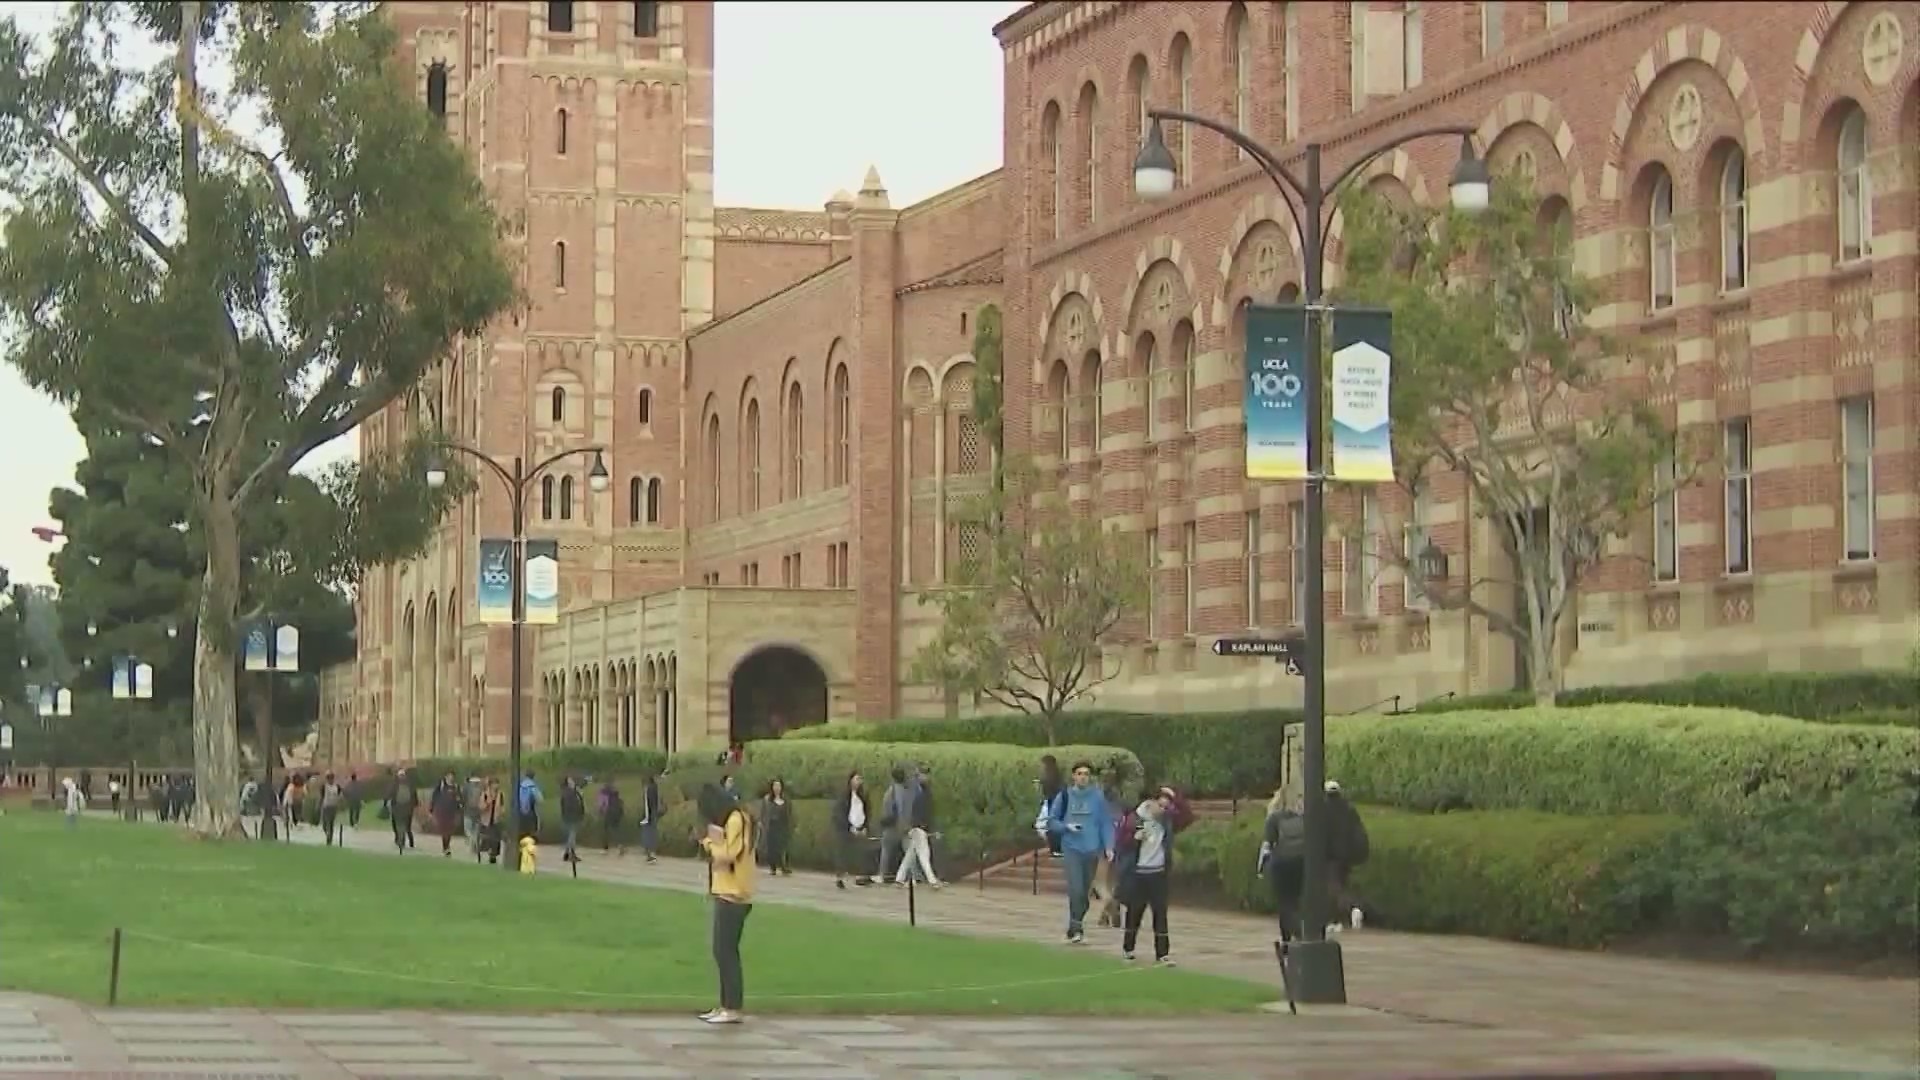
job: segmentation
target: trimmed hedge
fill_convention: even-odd
[[[1328,769],[1358,800],[1418,810],[1506,809],[1578,814],[1696,813],[1711,810],[1735,811],[1755,795],[1775,793],[1822,803],[1845,790],[1910,808],[1920,776],[1920,731],[1874,726],[1820,725],[1732,710],[1615,704],[1584,709],[1462,713],[1438,717],[1353,717],[1336,720],[1329,728]]]
[[[1354,871],[1352,886],[1365,903],[1370,924],[1411,931],[1467,934],[1554,945],[1596,947],[1636,929],[1633,911],[1623,902],[1636,853],[1665,841],[1679,826],[1679,819],[1663,816],[1572,817],[1523,811],[1416,814],[1373,806],[1361,806],[1372,848],[1369,861]],[[1250,812],[1228,822],[1199,822],[1179,840],[1175,869],[1178,881],[1197,894],[1214,896],[1242,909],[1271,913],[1275,910],[1269,886],[1255,871],[1264,817]]]
[[[1560,692],[1555,701],[1562,707],[1628,703],[1731,708],[1810,721],[1920,727],[1920,673],[1919,669],[1818,673],[1705,674],[1688,679],[1631,686],[1598,686]],[[1529,708],[1534,704],[1530,692],[1508,692],[1428,702],[1414,710],[1421,714]]]
[[[1717,811],[1686,818],[1664,815],[1578,817],[1525,811],[1478,811],[1428,815],[1361,806],[1371,839],[1371,860],[1354,872],[1353,885],[1365,904],[1370,925],[1590,948],[1641,937],[1681,934],[1737,943],[1754,953],[1789,953],[1819,948],[1862,959],[1912,954],[1920,945],[1913,867],[1920,864],[1920,836],[1910,815],[1850,791],[1838,831],[1833,816],[1793,799],[1766,798],[1739,812]],[[1247,813],[1230,822],[1199,822],[1180,839],[1174,873],[1189,897],[1218,899],[1245,910],[1273,912],[1271,892],[1254,870],[1263,817]]]
[[[1057,736],[1065,742],[1125,747],[1157,782],[1169,784],[1198,797],[1265,796],[1277,786],[1283,726],[1301,719],[1298,710],[1274,709],[1238,712],[1162,715],[1102,711],[1070,712],[1056,722]],[[1058,757],[1064,767],[1072,761],[1073,746],[1048,746],[1040,725],[1029,716],[1014,714],[947,720],[902,720],[873,724],[828,725],[798,729],[783,737],[782,743],[880,739],[900,743],[995,743],[1032,748],[1031,761],[1048,752]]]
[[[876,795],[889,783],[888,774],[898,764],[917,763],[928,767],[942,813],[958,799],[983,812],[1026,811],[1029,826],[1039,801],[1035,785],[1039,755],[1024,747],[964,742],[868,742],[848,740],[772,741],[749,743],[744,763],[736,766],[714,765],[712,753],[688,752],[675,755],[668,775],[678,789],[691,793],[701,783],[731,773],[740,791],[758,793],[775,777],[782,779],[790,795],[797,799],[837,797],[854,769],[860,771]],[[1129,788],[1142,779],[1141,761],[1127,749],[1108,745],[1071,745],[1054,749],[1064,762],[1084,759],[1103,769],[1116,768]]]

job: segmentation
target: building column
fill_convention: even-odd
[[[885,719],[897,712],[899,539],[894,504],[900,458],[896,417],[900,397],[895,376],[895,249],[897,217],[876,169],[869,169],[851,216],[853,258],[856,283],[854,333],[857,360],[851,367],[854,511],[850,578],[858,600],[855,619],[855,703],[860,719]]]

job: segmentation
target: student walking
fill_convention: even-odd
[[[70,829],[77,827],[79,817],[86,805],[86,795],[71,777],[62,779],[63,790],[62,799],[66,827]]]
[[[791,876],[788,854],[793,824],[791,805],[786,796],[783,781],[777,778],[770,782],[762,798],[760,823],[762,840],[759,846],[762,864],[768,868],[770,873]]]
[[[642,788],[639,827],[639,839],[647,863],[654,863],[657,859],[659,822],[664,811],[656,777],[651,773],[647,773]]]
[[[919,766],[914,776],[911,795],[908,804],[904,852],[896,878],[896,885],[904,887],[907,883],[910,871],[918,876],[937,890],[945,887],[934,871],[931,859],[931,839],[936,834],[934,814],[933,793],[930,777],[924,766]]]
[[[502,854],[502,820],[505,810],[504,796],[497,779],[489,776],[484,782],[480,796],[477,816],[480,838],[480,850],[486,854],[490,864],[497,864]]]
[[[610,850],[624,819],[624,801],[613,780],[609,778],[603,785],[598,796],[599,809],[602,821],[603,852]],[[623,839],[619,847],[619,854],[624,856],[625,846]]]
[[[324,837],[324,846],[335,846],[337,840],[343,845],[344,839],[339,830],[338,819],[341,806],[345,799],[345,789],[337,782],[334,773],[328,772],[324,776],[321,788],[319,815]]]
[[[1307,848],[1304,818],[1293,801],[1288,799],[1284,791],[1276,791],[1268,804],[1258,868],[1267,881],[1276,901],[1278,928],[1282,944],[1289,944],[1301,935],[1301,897]]]
[[[543,797],[532,771],[528,769],[519,781],[516,795],[519,817],[519,835],[518,839],[537,835],[539,827],[539,808]]]
[[[460,827],[462,815],[462,799],[454,771],[448,770],[436,785],[429,798],[429,813],[435,829],[440,839],[443,858],[450,858],[452,841]]]
[[[744,1020],[744,979],[741,944],[745,923],[752,910],[754,882],[753,822],[737,801],[715,785],[706,785],[699,794],[698,805],[707,824],[699,845],[710,861],[710,893],[713,903],[712,947],[719,983],[720,1005],[699,1018],[716,1025],[739,1024]]]
[[[122,788],[119,780],[110,778],[108,787],[112,812],[117,818],[121,812]]]
[[[586,816],[584,796],[575,777],[569,775],[564,778],[560,795],[560,814],[564,835],[563,862],[579,862],[577,847],[578,834]]]
[[[1047,822],[1065,785],[1058,759],[1052,754],[1041,757],[1041,776],[1036,782],[1041,794],[1041,812],[1039,816],[1039,827],[1045,836],[1050,856],[1054,858],[1062,858],[1062,834],[1054,831],[1048,827]]]
[[[1070,786],[1063,791],[1055,803],[1056,812],[1049,815],[1049,830],[1060,835],[1067,879],[1068,897],[1067,942],[1077,945],[1085,942],[1084,924],[1094,879],[1102,858],[1112,859],[1114,840],[1114,818],[1099,787],[1094,784],[1091,764],[1082,760],[1072,765]]]
[[[346,786],[346,809],[349,828],[358,829],[365,793],[357,772],[350,772]]]
[[[386,803],[397,851],[402,854],[409,848],[414,846],[414,818],[418,804],[418,794],[409,771],[403,767],[397,771]]]
[[[849,867],[859,867],[861,860],[862,848],[868,837],[869,807],[862,776],[857,770],[850,773],[845,787],[835,802],[832,820],[836,841],[834,860],[836,887],[846,889],[845,876]],[[855,885],[863,887],[872,885],[872,877],[856,870]]]
[[[1139,805],[1122,820],[1117,841],[1114,882],[1114,890],[1124,905],[1123,958],[1133,961],[1139,932],[1148,912],[1152,915],[1154,953],[1157,963],[1172,966],[1168,912],[1169,891],[1175,836],[1193,820],[1189,804],[1168,786],[1144,793]]]
[[[897,765],[890,773],[891,783],[882,799],[880,817],[881,839],[878,871],[875,877],[883,881],[894,876],[897,857],[902,854],[905,835],[910,821],[914,791],[905,768]]]
[[[1367,861],[1370,854],[1370,841],[1363,822],[1356,807],[1345,798],[1339,783],[1329,779],[1324,786],[1328,821],[1327,852],[1329,899],[1335,920],[1334,929],[1338,928],[1340,918],[1344,914],[1351,929],[1361,929],[1364,924],[1364,901],[1352,888],[1350,881],[1352,871]]]

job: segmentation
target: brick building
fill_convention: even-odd
[[[1300,240],[1270,181],[1220,137],[1172,127],[1181,189],[1150,205],[1130,190],[1146,103],[1210,113],[1281,149],[1316,139],[1336,167],[1401,130],[1438,122],[1474,124],[1494,166],[1531,176],[1546,218],[1570,226],[1570,260],[1602,293],[1589,319],[1642,341],[1653,402],[1724,447],[1710,474],[1652,512],[1583,589],[1565,647],[1573,684],[1651,680],[1701,670],[1899,665],[1920,636],[1920,328],[1920,3],[1033,3],[995,28],[1006,55],[1004,168],[913,207],[892,208],[877,172],[815,214],[711,207],[711,8],[696,4],[411,4],[398,8],[427,100],[474,149],[527,255],[532,310],[451,360],[417,408],[440,408],[448,429],[499,454],[604,444],[615,481],[606,495],[564,478],[532,533],[560,538],[566,570],[561,624],[537,630],[528,711],[533,745],[585,741],[689,748],[767,726],[942,711],[939,694],[902,681],[929,614],[917,601],[969,542],[944,510],[979,481],[986,457],[969,415],[971,318],[990,300],[1004,309],[1008,440],[1052,471],[1080,505],[1141,536],[1157,563],[1154,601],[1100,701],[1116,707],[1190,709],[1298,701],[1299,687],[1270,666],[1212,658],[1211,638],[1293,622],[1300,585],[1298,489],[1244,480],[1239,341],[1246,306],[1297,292]],[[335,757],[388,758],[499,745],[505,733],[505,630],[477,626],[469,594],[476,536],[505,534],[505,501],[485,486],[426,559],[376,575],[363,589],[360,664],[328,673],[323,736]],[[1331,493],[1327,572],[1330,708],[1505,688],[1524,678],[1524,658],[1476,618],[1423,608],[1378,550],[1414,538],[1448,553],[1452,574],[1497,578],[1506,557],[1457,478],[1441,476],[1416,501],[1397,489]],[[1434,138],[1382,156],[1355,178],[1400,201],[1443,199],[1457,145]]]

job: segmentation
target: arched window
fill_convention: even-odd
[[[1064,467],[1069,460],[1071,445],[1071,423],[1069,381],[1066,364],[1062,361],[1055,361],[1047,385],[1047,400],[1056,409],[1057,423],[1057,450],[1060,465]]]
[[[659,31],[659,4],[653,0],[636,0],[633,4],[633,13],[634,35],[640,38],[651,38],[657,36]]]
[[[1170,351],[1169,362],[1178,365],[1179,369],[1175,374],[1179,399],[1178,420],[1182,431],[1193,431],[1195,418],[1196,374],[1194,359],[1194,331],[1191,323],[1183,318],[1176,325],[1173,332],[1173,347]]]
[[[1719,187],[1722,291],[1735,291],[1746,287],[1748,271],[1748,238],[1747,183],[1744,155],[1740,149],[1734,147],[1728,154],[1721,171]]]
[[[570,117],[567,109],[562,108],[557,111],[555,140],[556,152],[560,155],[567,155],[569,147],[569,125]]]
[[[749,514],[760,508],[761,477],[761,456],[760,413],[757,400],[749,400],[744,413],[742,453],[745,459],[742,470],[742,511]]]
[[[832,385],[832,413],[834,420],[833,479],[835,486],[844,486],[850,482],[850,444],[851,410],[849,375],[847,366],[843,363],[835,368]]]
[[[643,508],[643,497],[645,482],[641,477],[636,476],[629,479],[629,524],[637,524],[642,520]]]
[[[571,520],[573,515],[573,503],[574,485],[572,476],[563,476],[559,482],[559,516],[561,520]]]
[[[1101,147],[1098,92],[1092,82],[1084,84],[1079,97],[1077,110],[1081,133],[1081,164],[1084,182],[1084,224],[1092,224],[1099,219],[1100,173],[1099,164]]]
[[[1228,59],[1232,80],[1232,111],[1235,127],[1244,132],[1253,132],[1252,103],[1252,52],[1246,5],[1236,0],[1230,5],[1227,16]],[[1245,150],[1239,150],[1240,157],[1245,157]]]
[[[1298,137],[1301,129],[1300,71],[1301,67],[1299,5],[1295,3],[1286,3],[1281,20],[1283,36],[1282,49],[1283,74],[1282,78],[1285,116],[1285,136],[1289,141]]]
[[[802,392],[798,382],[789,384],[786,397],[784,447],[784,467],[783,488],[786,498],[797,498],[804,494],[804,425]]]
[[[572,33],[574,28],[573,5],[569,0],[551,0],[547,5],[547,27],[550,32],[563,33]]]
[[[649,524],[658,524],[661,519],[661,481],[658,477],[648,479],[646,486],[645,505],[645,522]]]
[[[1548,238],[1549,254],[1555,265],[1554,282],[1553,315],[1556,332],[1565,337],[1572,333],[1578,320],[1578,311],[1565,282],[1571,278],[1574,270],[1574,227],[1572,211],[1568,203],[1559,197],[1552,197],[1544,202],[1539,211]]]
[[[429,67],[426,82],[426,102],[429,110],[434,116],[445,119],[448,109],[448,87],[449,77],[447,65],[443,62],[435,62]]]
[[[720,424],[718,416],[711,416],[708,421],[706,444],[710,521],[719,521],[721,514],[721,449]]]
[[[554,242],[553,255],[553,273],[554,289],[564,291],[567,287],[567,246],[564,240]]]
[[[1193,79],[1191,45],[1185,34],[1175,34],[1171,52],[1171,65],[1177,90],[1178,106],[1182,112],[1193,112]],[[1192,182],[1191,137],[1187,125],[1176,124],[1166,129],[1165,136],[1176,144],[1173,148],[1178,160],[1178,183],[1184,185]]]
[[[1839,258],[1843,261],[1856,260],[1870,255],[1872,250],[1872,193],[1868,165],[1869,150],[1866,114],[1857,106],[1850,106],[1840,127],[1837,146]]]
[[[653,392],[649,388],[644,388],[639,391],[637,403],[637,419],[642,426],[651,424],[651,415],[653,404]]]
[[[1096,460],[1099,454],[1102,436],[1104,405],[1103,375],[1100,357],[1098,351],[1089,351],[1083,359],[1082,374],[1083,398],[1087,401],[1090,448]]]
[[[549,521],[553,520],[555,515],[555,477],[548,475],[541,478],[541,519]]]
[[[1048,172],[1046,179],[1051,203],[1049,218],[1049,238],[1058,239],[1063,233],[1065,204],[1064,191],[1064,174],[1062,166],[1061,113],[1057,103],[1049,101],[1043,113],[1041,129],[1041,141],[1042,159]]]
[[[564,424],[566,417],[566,391],[564,387],[554,386],[550,393],[550,421],[555,424]]]
[[[1133,108],[1133,129],[1127,133],[1129,145],[1138,144],[1143,138],[1151,122],[1148,113],[1151,103],[1150,69],[1147,59],[1137,54],[1130,63],[1128,78],[1128,90]]]
[[[1662,310],[1673,307],[1677,267],[1674,190],[1671,178],[1663,169],[1659,169],[1652,185],[1648,208],[1650,309]]]

